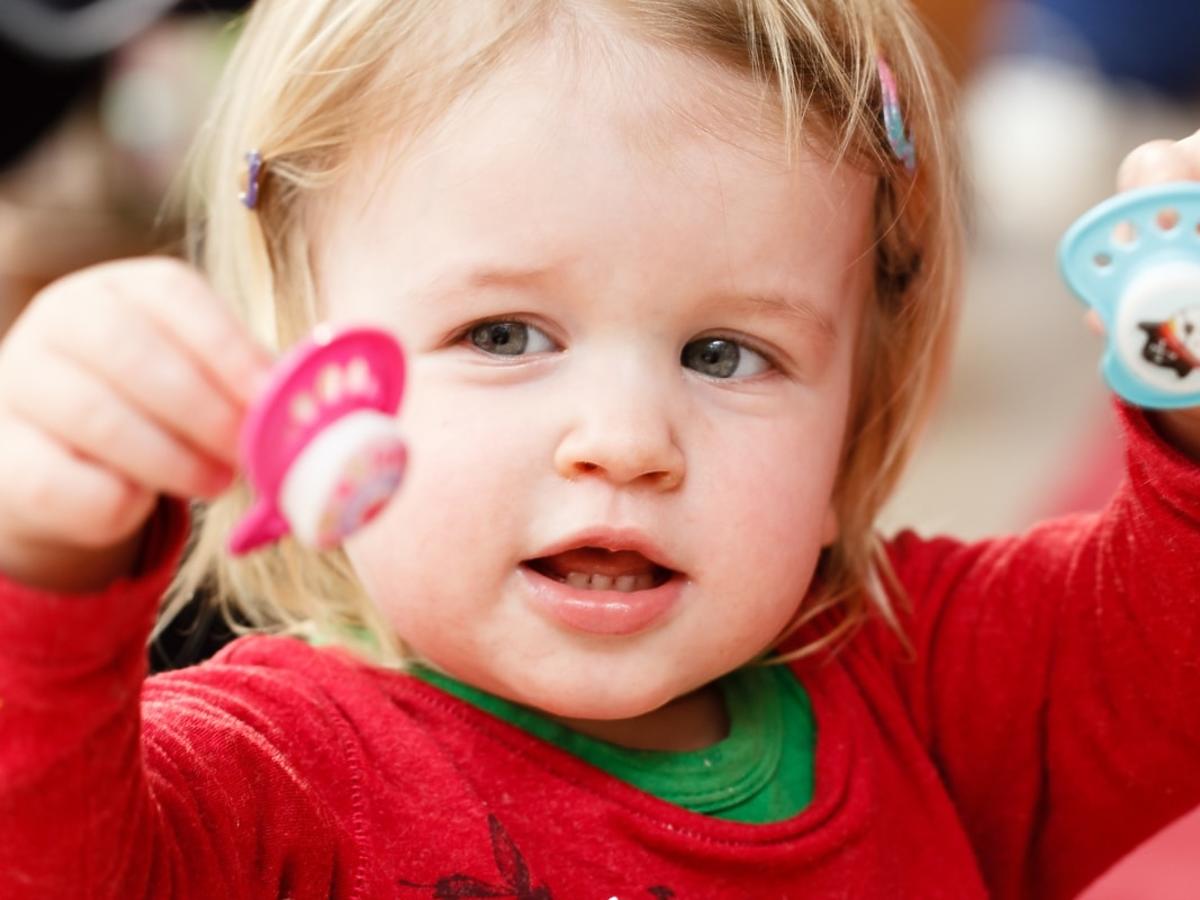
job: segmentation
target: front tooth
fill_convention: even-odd
[[[599,574],[595,574],[591,576],[590,587],[594,590],[607,590],[611,588],[614,580],[611,576]]]
[[[585,573],[575,572],[570,572],[566,577],[566,581],[571,587],[587,589],[589,586],[592,577]]]
[[[634,590],[647,590],[652,588],[654,584],[654,577],[650,574],[640,574],[636,576],[632,576],[636,579],[635,583]]]
[[[616,590],[623,592],[631,592],[637,589],[637,584],[638,576],[634,575],[624,575],[616,577],[615,586]]]

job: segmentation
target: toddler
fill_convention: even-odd
[[[943,368],[961,262],[958,169],[944,82],[907,5],[894,0],[261,0],[250,14],[197,157],[194,264],[137,259],[78,273],[44,291],[0,345],[0,849],[2,897],[417,898],[1070,897],[1140,840],[1200,801],[1199,647],[1200,413],[1120,410],[1128,434],[1130,478],[1106,511],[971,545],[904,534],[883,543],[871,524],[898,477]],[[408,352],[411,385],[401,416],[413,461],[400,495],[341,551],[319,554],[288,541],[235,563],[222,550],[247,494],[233,482],[238,427],[271,358],[320,323],[366,323],[394,332]],[[254,631],[199,667],[146,679],[146,642],[169,585],[173,604],[203,588]],[[1121,172],[1122,186],[1200,176],[1200,137],[1140,149]],[[248,150],[262,154],[262,174],[239,187]],[[191,523],[190,532],[186,498],[214,500]]]

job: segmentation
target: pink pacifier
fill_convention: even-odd
[[[228,547],[239,556],[291,533],[302,543],[322,549],[332,548],[377,515],[400,486],[408,454],[395,422],[404,387],[405,369],[402,349],[388,333],[370,328],[334,330],[324,325],[286,355],[273,372],[265,390],[249,411],[240,435],[239,455],[258,499],[233,530]]]

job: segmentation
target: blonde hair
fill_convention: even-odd
[[[875,198],[875,276],[856,350],[854,390],[834,499],[841,537],[823,555],[814,589],[788,632],[826,613],[836,614],[822,637],[800,648],[800,654],[842,639],[874,609],[895,622],[884,583],[891,577],[872,524],[901,473],[944,369],[958,288],[961,248],[958,152],[948,133],[950,92],[933,48],[903,0],[471,0],[260,0],[250,12],[197,152],[196,202],[192,210],[192,256],[265,343],[280,349],[293,343],[316,323],[318,312],[304,218],[305,202],[343,177],[347,159],[368,128],[414,136],[437,119],[455,100],[572,12],[601,8],[642,40],[691,53],[744,73],[775,94],[782,109],[787,141],[815,140],[831,155],[878,176]],[[341,552],[318,554],[289,541],[238,561],[223,552],[226,533],[248,500],[241,489],[204,509],[164,616],[206,585],[229,616],[248,628],[339,634],[366,629],[373,637],[377,662],[401,662],[406,650],[376,613]],[[911,174],[890,150],[883,122],[877,62],[883,58],[893,70],[918,163]],[[238,205],[235,188],[249,148],[259,149],[270,166],[255,216]]]

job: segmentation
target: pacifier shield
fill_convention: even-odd
[[[332,547],[373,517],[399,486],[408,456],[394,419],[403,394],[405,372],[403,352],[391,334],[371,328],[332,329],[324,326],[284,357],[248,414],[242,430],[239,451],[246,476],[256,494],[256,503],[230,534],[229,550],[240,555],[292,532],[304,543],[323,548]]]
[[[1107,382],[1122,397],[1143,407],[1170,408],[1200,404],[1200,183],[1188,182],[1154,186],[1119,194],[1084,214],[1066,233],[1058,251],[1062,273],[1070,288],[1100,315],[1107,332],[1107,347],[1100,366]]]

